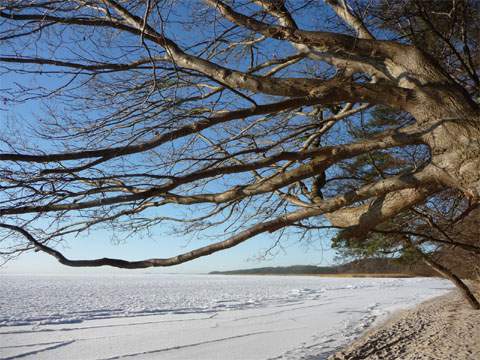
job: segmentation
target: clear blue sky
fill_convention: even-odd
[[[0,274],[12,273],[21,274],[67,274],[125,272],[204,273],[215,270],[228,270],[244,268],[271,266],[283,266],[303,264],[318,265],[328,265],[334,262],[335,253],[330,247],[330,239],[333,235],[332,231],[322,233],[315,241],[308,243],[299,241],[298,237],[291,237],[282,239],[281,246],[274,248],[269,256],[262,256],[275,242],[279,234],[260,235],[230,249],[174,267],[136,270],[124,270],[107,267],[95,268],[71,268],[60,264],[52,257],[40,252],[32,252],[21,255],[19,258],[0,267]],[[109,257],[134,260],[156,257],[162,258],[177,255],[200,246],[207,245],[207,241],[191,237],[177,236],[173,234],[165,235],[166,230],[158,226],[152,232],[151,236],[141,237],[132,237],[123,243],[117,244],[112,243],[110,233],[105,230],[96,230],[91,233],[78,238],[73,238],[55,247],[70,259],[90,259],[104,257]],[[36,118],[43,115],[38,102],[30,102],[25,104],[13,104],[5,111],[0,113],[1,120],[14,119],[23,123],[34,123]],[[227,238],[221,229],[213,229],[217,234],[210,234],[217,237],[209,241]],[[4,76],[1,81],[4,84],[17,79]]]
[[[330,233],[321,234],[318,239],[311,243],[299,242],[298,238],[291,237],[281,241],[282,248],[275,248],[272,255],[263,260],[259,260],[268,248],[272,246],[277,238],[278,234],[258,236],[230,249],[175,267],[137,270],[119,270],[106,267],[90,269],[80,268],[69,268],[58,263],[54,258],[42,253],[28,253],[0,268],[0,273],[61,273],[79,273],[123,271],[154,272],[204,273],[214,270],[222,270],[268,266],[282,266],[298,264],[304,264],[327,265],[332,263],[335,254],[330,248],[329,238],[334,234]],[[74,259],[86,258],[111,257],[133,260],[155,257],[169,257],[206,244],[205,240],[172,235],[167,236],[163,235],[161,229],[156,229],[150,237],[131,237],[127,242],[120,244],[112,244],[109,233],[105,231],[97,231],[77,239],[72,239],[56,247],[68,257]],[[23,105],[9,105],[7,111],[0,111],[1,120],[11,119],[28,123],[40,115],[40,104],[33,102]],[[298,19],[304,28],[317,27],[322,23],[322,16],[332,16],[331,10],[324,7],[323,2],[319,7],[318,12],[312,13],[308,11],[299,15]],[[17,75],[10,76],[2,76],[0,88],[8,87],[10,82],[18,82],[21,77]],[[188,38],[191,34],[175,27],[169,30],[178,37],[184,37],[183,42],[188,42]],[[42,85],[55,86],[56,79],[52,75],[42,80],[52,83]],[[8,53],[8,49],[2,48],[2,53]],[[58,54],[63,56],[61,48]]]
[[[108,267],[96,268],[71,268],[60,264],[51,256],[38,252],[27,253],[1,267],[0,273],[43,274],[96,273],[123,272],[134,271],[138,272],[191,273],[204,273],[215,270],[228,270],[244,268],[271,266],[283,266],[303,264],[318,265],[330,265],[334,260],[335,253],[330,247],[330,239],[333,235],[332,231],[324,233],[311,243],[300,242],[298,237],[293,237],[282,239],[281,246],[275,248],[270,256],[262,257],[265,253],[276,241],[279,233],[268,235],[260,235],[245,242],[233,248],[178,266],[163,268],[132,270],[121,270]],[[90,259],[104,257],[110,257],[131,260],[137,260],[155,257],[163,258],[173,256],[207,244],[205,240],[189,237],[170,235],[166,236],[164,229],[156,227],[150,237],[133,237],[120,244],[113,244],[109,233],[105,230],[96,230],[89,234],[76,239],[73,238],[55,247],[70,259]],[[2,122],[13,119],[17,122],[34,124],[37,118],[43,114],[40,110],[40,104],[36,102],[30,102],[25,104],[11,104],[6,111],[0,112]],[[18,80],[18,77],[3,76],[1,80],[2,85]],[[221,229],[216,229],[216,240],[222,240],[226,238]],[[45,148],[49,144],[38,144]],[[53,79],[50,85],[54,85]]]
[[[133,270],[114,269],[109,267],[95,268],[71,268],[60,264],[50,256],[39,252],[24,254],[16,260],[8,263],[0,269],[0,273],[41,274],[67,274],[125,272],[197,273],[204,273],[215,270],[225,270],[269,266],[283,266],[299,264],[326,265],[333,263],[334,251],[329,248],[328,233],[311,244],[303,243],[294,238],[286,239],[282,242],[282,249],[275,247],[274,254],[262,260],[259,258],[274,242],[276,238],[272,236],[260,236],[251,239],[231,249],[227,250],[174,267]],[[133,260],[152,257],[168,257],[185,251],[204,243],[195,239],[189,239],[170,236],[154,235],[150,238],[132,238],[122,244],[112,244],[108,233],[96,232],[92,236],[72,240],[56,248],[63,251],[66,256],[72,258],[94,258],[107,256]]]

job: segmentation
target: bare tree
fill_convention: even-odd
[[[436,198],[454,190],[459,194],[459,213],[478,204],[480,193],[479,26],[479,3],[474,1],[409,1],[348,4],[345,0],[311,1],[306,0],[202,1],[24,0],[0,2],[2,53],[0,57],[4,115],[4,131],[1,140],[1,215],[4,234],[2,253],[6,260],[30,249],[44,251],[68,266],[110,266],[133,268],[176,265],[232,247],[262,233],[272,233],[286,229],[300,236],[324,226],[342,228],[359,237],[416,207],[431,208]],[[127,233],[143,231],[162,223],[179,224],[180,231],[197,232],[217,225],[225,230],[226,238],[173,257],[130,261],[118,259],[70,260],[54,248],[64,238],[106,226]],[[469,245],[478,249],[479,241]]]

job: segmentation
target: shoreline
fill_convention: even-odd
[[[311,273],[208,273],[203,275],[222,276],[307,276],[329,278],[396,278],[442,278],[438,276],[431,275],[433,276],[420,275],[401,273],[362,273],[333,273],[329,274]]]
[[[97,277],[83,278],[6,278],[0,284],[0,302],[6,304],[0,320],[0,358],[45,359],[68,359],[72,360],[128,358],[173,360],[184,359],[210,360],[215,359],[243,360],[248,359],[324,359],[359,336],[370,327],[385,320],[394,310],[414,306],[422,301],[447,292],[453,287],[446,281],[438,279],[323,279],[319,277],[204,277],[169,276],[140,278],[127,276],[118,279]]]
[[[423,359],[427,360],[475,360],[480,359],[480,311],[471,309],[457,290],[453,290],[448,293],[425,301],[413,308],[396,311],[384,321],[368,330],[357,339],[342,349],[329,356],[327,360],[396,360],[400,359],[405,360]]]
[[[420,275],[404,273],[366,273],[362,272],[352,273],[333,273],[329,274],[311,273],[241,273],[215,272],[211,272],[202,275],[221,276],[310,276],[324,278],[338,278],[342,279],[351,278],[368,278],[389,279],[387,278],[396,279],[426,278],[436,278],[443,279],[442,277],[435,275]]]

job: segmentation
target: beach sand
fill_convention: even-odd
[[[329,357],[328,360],[359,360],[363,359],[378,360],[480,360],[480,311],[471,309],[467,303],[456,290],[445,295],[426,301],[413,309],[402,311],[396,314],[385,323],[370,330],[357,340],[342,350]]]

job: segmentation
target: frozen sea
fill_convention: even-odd
[[[381,278],[327,278],[308,276],[233,276],[211,275],[170,275],[148,274],[81,276],[31,276],[2,274],[0,278],[0,359],[198,359],[263,359],[324,359],[335,350],[357,337],[370,326],[383,320],[394,311],[413,306],[422,301],[443,294],[452,289],[449,282],[434,278]]]

